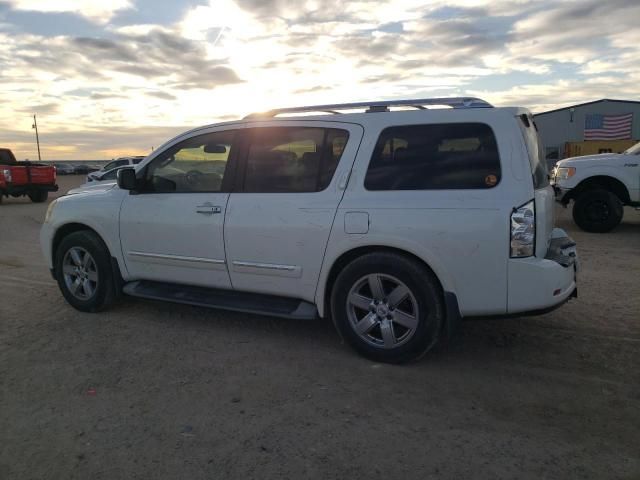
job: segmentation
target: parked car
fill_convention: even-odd
[[[81,164],[79,165],[75,165],[74,168],[74,174],[83,174],[85,175],[92,172],[98,171],[99,169],[95,167],[85,164]]]
[[[554,309],[576,294],[577,257],[575,244],[562,229],[554,228],[554,198],[531,113],[523,108],[495,108],[480,99],[452,98],[344,104],[283,109],[192,130],[170,140],[135,167],[120,169],[116,186],[63,197],[50,205],[40,236],[45,259],[66,300],[76,309],[92,312],[110,307],[119,294],[301,319],[331,317],[342,337],[360,353],[376,361],[401,362],[418,358],[454,331],[462,317],[533,314]],[[453,108],[431,109],[425,107],[443,104]],[[318,115],[281,117],[302,112]],[[365,113],[340,113],[360,109]]]
[[[609,232],[619,224],[624,216],[624,205],[640,207],[640,142],[620,154],[609,153],[569,158],[558,162],[552,175],[552,181],[558,201],[566,207],[572,200],[574,201],[572,213],[575,223],[582,229],[588,232]]]
[[[118,167],[129,166],[138,164],[146,157],[142,156],[132,156],[130,157],[122,157],[112,161],[108,163],[101,169],[89,174],[87,177],[87,182],[100,181],[104,180],[104,176],[108,171],[112,171]],[[113,178],[115,181],[115,174]],[[100,177],[103,180],[99,180]]]
[[[115,184],[118,170],[122,169],[127,167],[128,165],[119,166],[110,170],[102,170],[92,173],[87,176],[87,184],[95,184],[106,183],[111,182]]]
[[[28,196],[32,202],[37,203],[45,202],[48,197],[48,192],[59,190],[56,181],[56,167],[49,165],[26,161],[22,162],[18,162],[10,149],[0,148],[0,204],[4,196],[9,197],[13,197]]]
[[[56,169],[57,174],[60,175],[70,175],[75,173],[75,170],[73,166],[69,164],[63,163],[56,163],[54,165]]]

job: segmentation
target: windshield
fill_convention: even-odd
[[[639,155],[640,153],[640,142],[639,142],[622,153],[629,155]]]

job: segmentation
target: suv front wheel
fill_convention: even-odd
[[[79,231],[70,234],[62,239],[56,253],[55,272],[59,287],[66,300],[76,309],[87,312],[95,312],[106,308],[115,302],[116,296],[114,278],[110,263],[110,257],[107,247],[98,235],[90,231]]]
[[[441,290],[433,274],[421,264],[402,255],[389,252],[379,252],[365,255],[349,263],[338,276],[332,289],[331,304],[332,318],[341,336],[362,355],[376,361],[391,363],[402,363],[420,358],[437,343],[444,317],[444,309]]]

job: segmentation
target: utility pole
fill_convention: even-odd
[[[34,122],[32,126],[35,130],[36,136],[37,145],[38,155],[38,160],[41,161],[41,157],[38,132],[37,126],[36,115],[34,114],[33,116]]]

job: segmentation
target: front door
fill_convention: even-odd
[[[359,125],[328,122],[296,122],[296,126],[284,122],[266,127],[254,127],[247,130],[247,146],[240,165],[236,188],[230,197],[225,222],[225,240],[229,271],[234,288],[240,290],[294,297],[313,302],[323,257],[338,205],[341,199],[363,132]]]
[[[120,235],[124,258],[131,279],[144,279],[221,288],[231,288],[226,262],[223,232],[224,220],[229,194],[226,190],[231,181],[236,147],[236,130],[227,130],[192,136],[171,146],[155,157],[139,173],[143,178],[140,190],[127,196],[121,207],[120,218]]]

